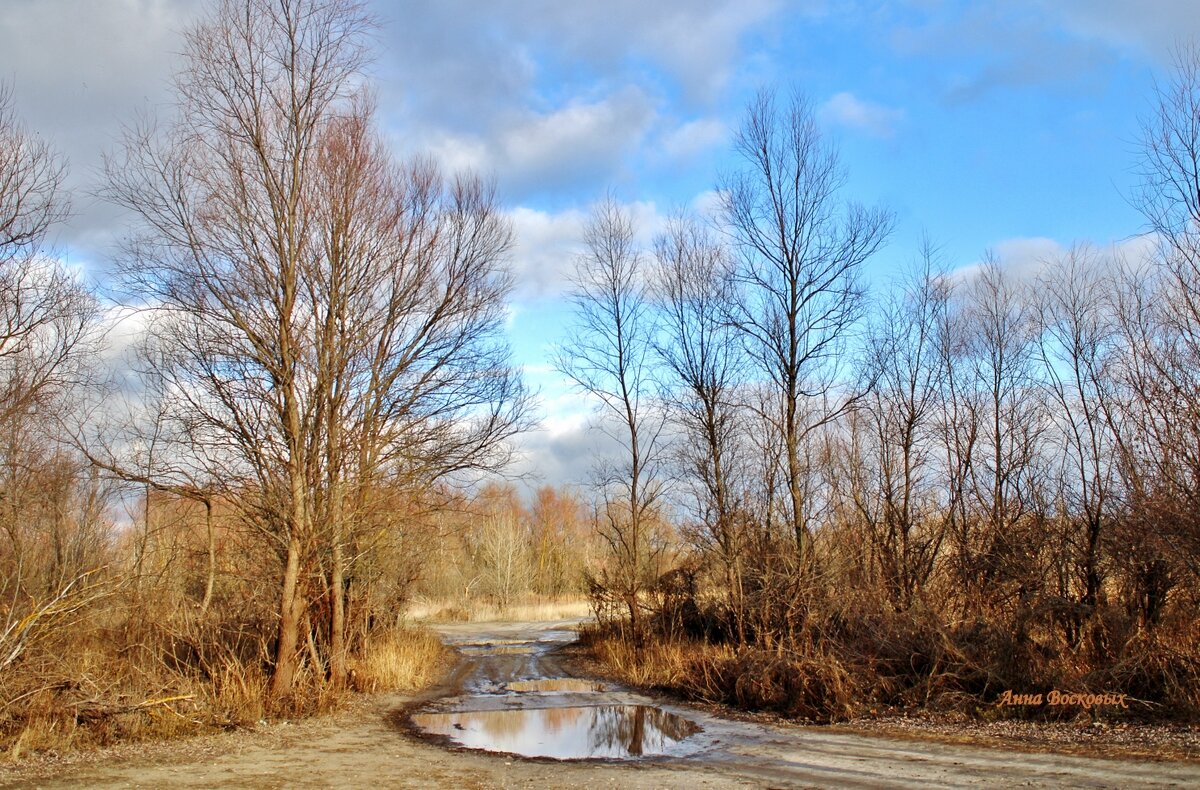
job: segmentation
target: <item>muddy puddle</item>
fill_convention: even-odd
[[[554,679],[545,679],[514,681],[504,684],[507,691],[520,693],[597,693],[605,691],[604,684],[596,682],[574,678],[556,678]]]
[[[549,629],[531,635],[527,630],[504,626],[469,628],[451,625],[443,626],[442,638],[458,651],[461,658],[447,695],[414,712],[408,722],[412,728],[460,747],[521,756],[562,759],[626,759],[694,753],[699,747],[694,737],[702,728],[691,720],[633,695],[616,685],[577,677],[562,662],[559,649],[576,639],[572,629]]]
[[[679,753],[679,742],[700,731],[700,727],[686,718],[648,705],[595,705],[560,707],[417,714],[412,717],[413,724],[430,735],[444,736],[459,746],[490,751],[560,759],[600,758],[623,759]]]
[[[482,656],[493,655],[530,655],[537,652],[537,647],[526,643],[497,644],[493,643],[484,643],[480,644],[470,644],[457,646],[458,650],[467,655],[478,655]]]

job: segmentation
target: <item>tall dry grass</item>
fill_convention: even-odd
[[[348,699],[346,690],[333,687],[310,661],[302,664],[294,693],[283,702],[269,696],[270,645],[262,640],[263,627],[255,622],[222,617],[218,613],[174,619],[148,609],[134,608],[121,612],[109,607],[67,628],[60,628],[0,674],[0,760],[15,761],[32,754],[84,751],[117,743],[155,740],[252,727],[264,718],[320,715],[338,708]],[[351,691],[376,692],[419,689],[436,681],[447,666],[449,652],[433,634],[420,628],[376,634],[349,659],[354,672]]]
[[[766,710],[809,721],[826,722],[848,719],[859,711],[863,683],[832,655],[804,656],[792,652],[763,650],[749,646],[737,647],[691,639],[652,637],[637,646],[618,632],[609,629],[584,629],[580,642],[608,676],[623,683],[647,689],[671,693],[687,699],[723,704],[749,710]]]
[[[406,628],[394,630],[376,639],[350,662],[351,682],[356,690],[370,693],[392,691],[410,691],[426,687],[437,681],[451,661],[452,652],[432,633],[423,629]]]
[[[12,761],[34,752],[69,752],[106,746],[118,742],[169,738],[253,725],[271,711],[267,698],[267,673],[255,663],[229,662],[205,674],[170,664],[169,652],[87,638],[60,639],[55,655],[37,655],[11,670],[2,681],[0,713],[0,753]]]

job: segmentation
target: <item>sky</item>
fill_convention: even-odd
[[[890,244],[868,264],[867,278],[879,292],[913,260],[921,237],[929,236],[951,267],[970,266],[990,250],[1007,266],[1028,266],[1077,242],[1128,244],[1144,227],[1129,198],[1135,187],[1139,126],[1153,105],[1155,85],[1170,79],[1173,49],[1200,34],[1200,17],[1192,0],[1010,0],[1003,2],[804,0],[574,0],[443,0],[428,3],[367,1],[378,20],[370,76],[377,90],[380,127],[399,157],[431,153],[449,170],[468,168],[494,177],[517,236],[511,262],[517,279],[507,330],[515,358],[538,395],[543,427],[521,438],[523,461],[513,470],[534,475],[527,484],[583,482],[595,442],[589,404],[568,388],[549,360],[569,315],[564,293],[589,206],[608,191],[629,205],[647,245],[671,211],[709,206],[718,176],[736,166],[729,142],[747,103],[757,90],[801,91],[811,103],[823,132],[838,145],[848,175],[844,198],[889,207],[897,221]],[[18,111],[29,127],[62,150],[70,161],[74,214],[54,238],[59,254],[103,289],[125,218],[96,197],[103,151],[112,149],[121,126],[143,113],[168,114],[181,31],[204,9],[204,0],[0,0],[0,79],[12,84]]]

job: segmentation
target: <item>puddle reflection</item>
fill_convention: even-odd
[[[575,758],[625,758],[664,754],[676,743],[700,731],[700,727],[692,721],[652,706],[638,705],[609,705],[535,709],[419,714],[412,717],[413,723],[426,732],[447,737],[455,743],[464,747],[532,756],[564,759]]]

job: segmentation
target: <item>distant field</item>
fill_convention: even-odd
[[[449,599],[418,599],[409,604],[403,613],[406,619],[416,622],[481,622],[504,621],[543,621],[568,619],[585,617],[592,614],[588,603],[584,598],[566,598],[564,599],[519,601],[504,607],[485,601],[468,601]]]

